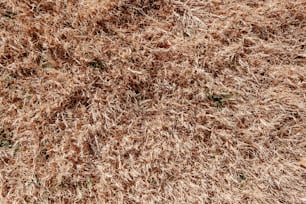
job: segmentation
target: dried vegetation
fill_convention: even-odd
[[[306,157],[306,125],[305,121],[306,87],[306,4],[304,0],[289,1],[285,0],[193,0],[189,1],[179,0],[78,0],[39,1],[35,0],[0,0],[0,203],[222,203],[305,203],[306,173],[301,159]]]

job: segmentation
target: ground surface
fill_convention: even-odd
[[[43,1],[33,0],[0,0],[0,203],[241,203],[306,203],[306,172],[301,159],[306,158],[306,106],[306,2],[302,0],[289,1],[285,0],[193,0],[189,1],[161,0],[127,0],[123,1],[73,0]]]

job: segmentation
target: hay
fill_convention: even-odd
[[[302,203],[306,201],[305,186],[305,170],[300,162],[306,157],[305,149],[306,59],[306,3],[302,0],[291,1],[279,0],[264,1],[212,0],[205,1],[145,0],[119,0],[115,1],[81,0],[38,1],[1,0],[0,7],[0,203],[203,203]]]

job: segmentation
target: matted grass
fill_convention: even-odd
[[[283,0],[258,1],[252,0],[196,0],[186,1],[164,0],[121,0],[113,1],[83,0],[32,1],[18,0],[0,0],[0,203],[306,203],[306,173],[301,161],[306,155],[306,81],[306,2],[302,0],[289,1]]]

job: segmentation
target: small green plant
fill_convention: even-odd
[[[90,188],[94,185],[93,184],[92,178],[91,180],[90,178],[86,180],[83,185],[84,185],[85,188]]]
[[[14,154],[13,152],[14,156],[18,153],[20,149],[18,145],[14,147]]]
[[[40,179],[36,173],[32,179],[31,183],[35,185],[36,186],[41,186],[41,182]]]
[[[216,94],[207,92],[207,94],[206,94],[208,99],[214,103],[217,107],[224,107],[224,103],[226,99],[230,98],[233,95],[229,94]]]
[[[246,175],[242,172],[239,172],[237,175],[237,181],[240,183],[246,180],[247,179]]]
[[[0,147],[12,148],[11,147],[13,146],[13,142],[10,138],[9,136],[4,129],[0,127]]]
[[[90,62],[89,61],[89,66],[90,66],[96,69],[101,69],[101,70],[105,69],[105,64],[100,60],[96,60],[98,59],[94,60]]]
[[[5,17],[12,19],[16,16],[16,13],[13,12],[9,10],[5,11],[6,12],[2,15]]]

